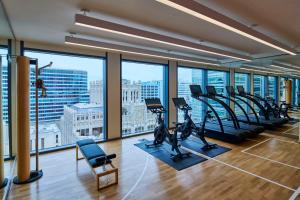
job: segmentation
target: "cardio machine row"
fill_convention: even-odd
[[[180,140],[184,140],[190,136],[193,135],[199,138],[203,143],[202,147],[205,151],[216,147],[216,145],[207,143],[205,137],[208,137],[232,143],[238,143],[243,141],[247,138],[252,138],[263,132],[267,128],[274,128],[288,122],[287,110],[289,106],[285,106],[283,101],[281,106],[277,107],[270,103],[269,99],[265,99],[259,96],[249,94],[245,92],[242,86],[237,87],[238,93],[235,92],[233,86],[227,86],[226,89],[229,97],[217,93],[214,86],[207,86],[206,88],[207,94],[203,93],[200,85],[190,85],[191,96],[197,103],[206,105],[205,115],[202,121],[194,122],[189,112],[193,109],[187,103],[184,98],[173,98],[173,102],[177,109],[183,111],[183,117],[184,121],[181,123],[175,123],[175,127],[171,129],[173,133],[170,133],[170,131],[166,126],[162,116],[166,111],[162,105],[159,98],[144,99],[148,110],[157,115],[157,121],[158,125],[154,131],[154,141],[150,144],[146,144],[148,147],[161,145],[165,141],[171,145],[176,154],[170,154],[174,161],[190,155],[188,153],[184,154],[180,152]],[[220,117],[214,106],[208,100],[218,103],[226,112],[228,117],[224,119]],[[243,115],[237,115],[230,107],[227,103],[228,101],[233,103],[241,109]],[[259,111],[256,111],[250,102],[251,102],[258,107]],[[249,108],[242,107],[241,102]]]

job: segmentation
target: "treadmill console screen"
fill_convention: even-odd
[[[159,98],[147,98],[146,100],[145,98],[145,103],[147,107],[147,109],[163,108],[163,107]]]
[[[202,95],[202,90],[200,85],[190,85],[190,90],[192,94],[192,96],[197,96],[198,97]]]
[[[184,98],[182,97],[178,98],[174,98],[172,99],[174,103],[175,106],[178,107],[186,106],[187,104]]]
[[[245,91],[243,86],[237,86],[238,93],[241,94],[245,94]]]
[[[214,86],[206,86],[206,90],[208,95],[212,96],[216,96],[217,94],[216,90]]]

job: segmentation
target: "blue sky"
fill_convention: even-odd
[[[38,58],[39,66],[40,67],[49,64],[52,60],[53,64],[50,68],[55,68],[75,70],[80,70],[87,71],[88,75],[88,82],[96,80],[102,80],[103,78],[103,72],[104,60],[101,59],[82,57],[69,56],[53,54],[40,53],[36,52],[32,52],[26,51],[25,55],[31,58]]]
[[[38,58],[40,67],[45,65],[52,61],[53,63],[52,68],[70,69],[88,71],[88,82],[95,80],[103,80],[103,69],[105,61],[100,58],[98,59],[96,58],[80,57],[65,55],[52,54],[26,51],[25,55],[32,58]],[[128,79],[133,81],[137,81],[141,80],[143,81],[162,80],[163,78],[163,65],[157,64],[145,63],[139,62],[123,61],[122,66],[122,79]],[[179,81],[191,82],[192,78],[192,69],[186,68],[179,68],[178,74],[180,74]],[[0,49],[0,54],[5,54],[8,52],[4,49]],[[3,64],[7,63],[6,59],[3,59]]]
[[[70,56],[61,55],[53,54],[49,54],[36,52],[32,52],[26,51],[25,55],[32,58],[39,58],[39,66],[43,66],[47,64],[51,61],[53,62],[52,68],[73,69],[79,70],[83,70],[88,72],[88,81],[99,80],[103,79],[103,67],[105,63],[101,58],[97,59],[98,58],[90,58]],[[141,81],[162,80],[163,76],[163,65],[150,64],[142,63],[130,62],[124,61],[122,64],[122,78],[127,79],[134,81],[143,80]]]

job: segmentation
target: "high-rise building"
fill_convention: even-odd
[[[39,98],[39,118],[40,122],[47,121],[59,120],[63,114],[65,105],[72,105],[80,102],[83,103],[88,103],[89,99],[87,81],[87,72],[79,70],[72,70],[52,68],[48,68],[42,70],[40,77],[44,82],[45,86],[47,89],[47,97],[43,97]],[[30,119],[33,121],[35,118],[35,86],[31,84],[30,93]],[[31,69],[30,79],[33,84],[35,81],[35,74],[32,67]],[[39,95],[41,95],[41,91],[39,91]]]
[[[102,106],[103,106],[103,81],[98,80],[96,81],[92,81],[88,84],[90,84],[89,93],[90,100],[88,101],[93,104],[98,104]]]
[[[203,103],[202,103],[197,100],[193,98],[191,98],[190,101],[190,105],[192,108],[193,112],[193,116],[192,116],[194,121],[196,122],[200,122],[202,120],[203,112]],[[203,72],[198,70],[193,69],[192,72],[192,83],[198,84],[202,85],[203,81]],[[189,87],[188,89],[190,90]]]
[[[141,85],[141,97],[142,101],[147,98],[163,98],[163,82],[161,81],[148,81],[146,82],[142,82]]]
[[[7,66],[2,66],[2,102],[3,122],[4,120],[7,124],[8,122],[8,70]]]
[[[64,113],[60,121],[60,126],[62,138],[62,144],[71,144],[77,141],[76,140],[89,138],[98,139],[103,139],[103,107],[98,104],[79,103],[72,105],[64,105]]]
[[[143,89],[150,90],[154,90],[156,93],[156,95],[151,94],[153,92],[148,91],[144,93],[144,98],[159,97],[157,90],[161,89],[158,87],[142,87],[144,83],[138,82],[132,82],[129,80],[123,79],[122,82],[122,134],[125,135],[149,131],[153,131],[155,123],[155,116],[151,113],[147,111],[145,104],[141,96],[143,93]],[[146,82],[147,86],[153,85],[157,86],[157,83],[151,84],[150,82]]]

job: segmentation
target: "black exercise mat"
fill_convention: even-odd
[[[206,150],[202,150],[201,147],[205,146],[204,145],[200,139],[195,137],[190,137],[185,140],[181,141],[180,144],[184,147],[188,149],[190,149],[197,152],[207,156],[210,157],[214,157],[229,151],[232,149],[228,148],[218,145],[216,145],[216,148],[214,148]]]
[[[170,156],[171,153],[175,154],[171,149],[171,145],[170,145],[165,142],[161,145],[157,147],[146,147],[145,143],[146,144],[150,144],[154,141],[145,140],[141,140],[141,143],[133,144],[148,153],[157,158],[170,166],[179,171],[187,168],[207,160],[207,159],[201,157],[197,155],[191,153],[189,157],[186,157],[181,160],[176,161],[176,162],[171,159]],[[187,153],[182,149],[179,150],[183,153]]]
[[[290,119],[288,123],[291,125],[293,125],[299,122],[300,122],[300,120],[298,119]]]

